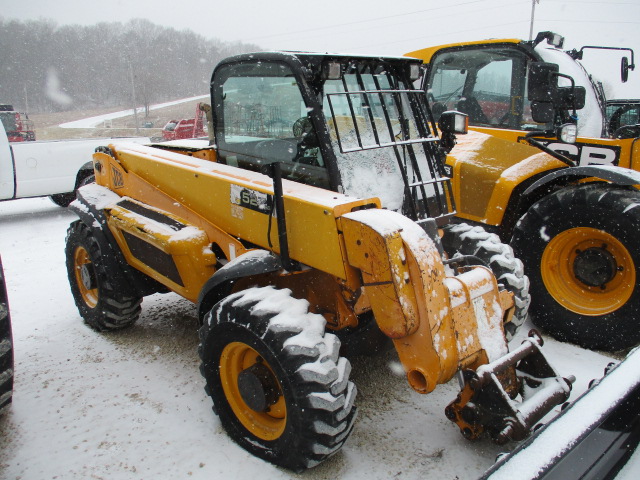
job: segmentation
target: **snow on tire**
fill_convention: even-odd
[[[110,280],[105,265],[100,247],[90,230],[83,222],[75,221],[69,227],[66,240],[66,264],[72,295],[81,315],[89,326],[99,331],[115,330],[125,328],[133,324],[139,317],[141,310],[141,298],[116,289]]]
[[[525,322],[531,299],[529,292],[529,279],[524,273],[523,263],[514,254],[513,249],[509,245],[502,243],[498,235],[487,232],[484,228],[464,223],[445,225],[442,241],[444,250],[452,259],[456,254],[465,255],[473,255],[481,259],[490,267],[496,278],[498,283],[514,294],[515,310],[512,321],[505,325],[505,333],[509,341],[514,336],[517,330]]]
[[[351,432],[356,418],[356,386],[349,381],[350,363],[339,355],[340,342],[335,335],[325,332],[325,319],[320,315],[309,313],[307,301],[292,298],[290,290],[261,287],[235,293],[217,303],[206,316],[200,334],[201,371],[206,381],[206,391],[213,398],[214,410],[231,438],[251,453],[274,464],[297,471],[317,465],[340,449]]]

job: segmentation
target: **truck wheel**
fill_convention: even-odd
[[[66,262],[69,281],[74,299],[81,315],[89,326],[99,331],[122,329],[131,325],[138,319],[141,309],[141,298],[116,290],[110,281],[103,260],[99,245],[86,225],[79,221],[75,221],[69,227],[66,240]]]
[[[339,342],[336,336],[325,332],[325,321],[322,316],[308,312],[308,302],[290,297],[290,291],[266,287],[250,289],[231,295],[215,305],[205,318],[200,334],[199,354],[202,360],[201,371],[206,381],[206,391],[213,398],[214,408],[223,426],[235,442],[253,454],[276,465],[297,471],[316,465],[340,449],[352,430],[356,415],[354,404],[357,389],[348,379],[351,367],[347,359],[339,356]]]
[[[76,189],[72,192],[68,193],[56,194],[50,196],[49,198],[57,205],[65,208],[69,206],[76,198],[76,193],[77,189],[87,184],[95,182],[95,175],[93,170],[83,170],[78,173],[78,177],[76,181]]]
[[[12,401],[14,369],[13,348],[11,321],[4,277],[1,260],[0,261],[0,415]]]
[[[68,207],[75,199],[76,197],[75,191],[71,193],[67,193],[50,195],[49,198],[57,205],[64,208]]]
[[[498,283],[514,294],[515,312],[511,322],[505,324],[505,333],[508,340],[512,339],[518,328],[525,322],[531,299],[529,292],[529,278],[524,274],[523,263],[514,254],[513,250],[509,245],[502,243],[498,235],[488,232],[479,226],[474,226],[464,223],[445,225],[442,241],[444,250],[451,258],[456,254],[477,256],[487,264],[495,275]]]
[[[620,189],[600,184],[565,187],[547,196],[532,206],[515,226],[512,244],[523,260],[532,280],[532,321],[557,339],[575,343],[586,348],[608,350],[616,350],[632,346],[640,342],[640,327],[637,320],[640,310],[640,290],[637,286],[637,267],[640,263],[640,238],[637,233],[640,222],[640,192]]]

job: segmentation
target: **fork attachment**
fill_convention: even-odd
[[[477,439],[483,432],[487,431],[496,443],[503,444],[511,440],[521,440],[527,437],[534,426],[551,410],[568,399],[575,377],[564,378],[558,375],[541,351],[543,340],[535,330],[531,330],[527,339],[516,349],[491,363],[483,365],[475,370],[465,370],[461,372],[462,390],[456,399],[445,408],[446,417],[458,425],[466,439]]]

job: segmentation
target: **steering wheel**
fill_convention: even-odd
[[[624,126],[617,128],[613,134],[613,138],[618,139],[623,139],[636,138],[640,137],[640,125],[624,125]]]
[[[609,132],[616,132],[621,128],[621,123],[622,115],[631,110],[638,108],[638,104],[628,104],[620,107],[612,114],[609,123]],[[614,133],[614,138],[618,138]]]
[[[294,137],[300,139],[313,132],[313,126],[309,118],[305,116],[300,118],[295,121],[292,127]]]
[[[509,122],[511,115],[511,110],[507,109],[506,113],[502,116],[497,124],[498,127],[507,127],[509,126]]]

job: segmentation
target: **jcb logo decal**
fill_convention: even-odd
[[[124,185],[124,181],[123,177],[122,172],[117,169],[116,167],[112,166],[111,171],[112,169],[112,178],[113,188],[122,188]]]
[[[546,146],[553,150],[566,155],[581,166],[592,165],[604,165],[613,166],[618,165],[620,154],[620,147],[614,146],[608,147],[595,144],[567,144],[558,142],[556,143],[550,143]]]

